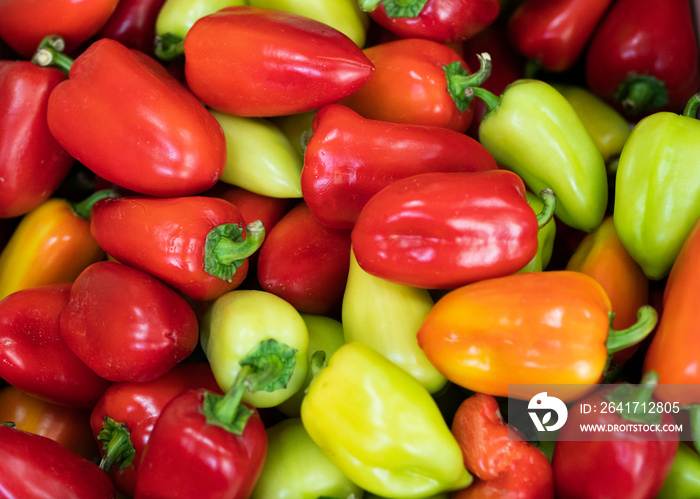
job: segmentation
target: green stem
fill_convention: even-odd
[[[665,85],[661,80],[649,75],[633,75],[620,85],[613,98],[622,105],[626,112],[633,115],[643,113],[653,109],[661,108],[668,104],[668,97]]]
[[[653,393],[657,386],[659,379],[658,374],[654,371],[649,371],[643,377],[639,385],[633,385],[628,383],[624,383],[619,385],[605,396],[607,400],[621,406],[620,416],[624,419],[629,421],[652,424],[659,422],[661,415],[660,413],[649,411],[645,404],[652,401]]]
[[[543,210],[537,215],[538,229],[543,228],[553,217],[556,206],[556,196],[553,190],[549,188],[540,191],[539,195],[543,203]]]
[[[492,65],[491,56],[487,53],[482,53],[477,55],[480,62],[480,69],[470,75],[458,60],[443,67],[447,82],[447,89],[458,109],[462,112],[467,109],[472,99],[475,95],[485,101],[489,110],[496,106],[500,98],[480,87],[488,78],[491,73]],[[495,102],[492,106],[488,105],[495,100]]]
[[[130,432],[124,423],[118,422],[111,418],[105,417],[102,429],[95,438],[102,443],[103,457],[99,465],[104,472],[108,473],[113,465],[117,465],[120,470],[132,465],[135,454],[135,449],[130,437]]]
[[[697,112],[700,105],[700,93],[695,93],[689,100],[683,112],[683,116],[693,118],[697,118]]]
[[[689,415],[689,422],[690,426],[691,434],[696,451],[700,453],[700,405],[696,404],[692,404],[687,408]]]
[[[65,46],[64,40],[60,37],[56,35],[49,35],[42,40],[39,45],[37,50],[32,58],[32,62],[43,67],[54,67],[59,69],[68,75],[74,59],[62,53]]]
[[[358,3],[361,10],[365,12],[370,12],[376,9],[382,1],[383,0],[358,0]]]
[[[71,208],[76,215],[86,220],[89,220],[92,207],[100,200],[113,197],[117,197],[120,195],[116,190],[108,189],[103,189],[92,194],[82,201],[74,203],[70,203]]]
[[[255,253],[261,246],[265,236],[265,229],[262,221],[258,220],[247,224],[245,240],[243,236],[244,231],[239,224],[223,224],[211,229],[206,239],[204,260],[205,270],[209,274],[230,282],[238,269],[248,257]]]
[[[414,18],[418,17],[425,6],[428,0],[382,0],[382,4],[388,18]],[[368,3],[374,3],[374,0]],[[360,0],[360,4],[364,3]]]
[[[184,37],[170,33],[166,33],[166,34],[155,37],[154,48],[154,53],[158,59],[165,61],[169,61],[181,56],[184,55]]]
[[[638,319],[636,323],[624,330],[615,330],[611,328],[608,336],[607,345],[608,354],[612,354],[619,351],[639,343],[651,333],[656,326],[658,319],[658,315],[655,309],[649,305],[644,305],[638,309],[637,315]]]
[[[523,77],[528,79],[532,79],[536,78],[538,73],[541,71],[543,66],[541,60],[533,58],[528,58],[525,62],[523,72]]]

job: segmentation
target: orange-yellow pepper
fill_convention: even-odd
[[[494,395],[521,398],[509,385],[557,384],[567,385],[567,390],[556,396],[572,400],[583,395],[599,382],[607,366],[609,354],[638,342],[651,332],[656,323],[657,313],[651,306],[640,307],[638,323],[626,330],[616,331],[610,328],[611,303],[602,286],[593,278],[580,272],[562,270],[512,274],[508,276],[480,281],[452,290],[438,300],[425,319],[417,335],[419,345],[433,364],[448,380],[472,391]]]

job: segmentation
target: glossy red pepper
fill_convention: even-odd
[[[552,466],[543,452],[523,438],[518,431],[503,420],[496,397],[487,394],[475,393],[463,401],[456,409],[451,429],[463,452],[466,468],[477,478],[472,485],[452,494],[452,499],[482,499],[504,497],[515,499],[554,499],[554,484]]]
[[[307,204],[302,201],[289,211],[268,234],[260,249],[257,271],[258,281],[262,289],[281,297],[294,306],[299,312],[323,315],[332,315],[340,312],[349,270],[351,241],[349,230],[330,228],[320,223],[310,210]]]
[[[474,139],[464,134],[441,127],[405,124],[366,119],[347,107],[333,103],[319,110],[314,117],[313,132],[306,148],[304,163],[301,175],[301,183],[304,200],[321,223],[333,228],[352,229],[362,209],[372,196],[394,181],[421,173],[434,172],[462,172],[495,170],[498,166],[490,153]]]
[[[698,68],[698,47],[690,0],[669,0],[661,2],[654,0],[617,0],[592,37],[585,59],[585,79],[590,90],[632,118],[637,119],[657,111],[664,110],[681,113],[689,99],[697,92],[700,85],[700,74]]]
[[[149,273],[160,279],[187,296],[197,300],[213,300],[222,294],[239,286],[247,274],[248,268],[247,258],[258,249],[264,237],[263,224],[251,223],[244,230],[242,217],[238,208],[223,199],[201,196],[170,198],[154,198],[129,196],[96,203],[91,212],[91,233],[100,246],[116,260]]]
[[[128,47],[139,50],[154,57],[155,23],[161,8],[166,0],[119,0],[115,10],[104,25],[95,36],[96,39],[103,38],[108,38],[116,40]]]
[[[160,377],[148,382],[118,382],[110,386],[94,407],[88,420],[95,440],[100,443],[100,452],[102,456],[100,466],[110,477],[119,491],[129,496],[133,496],[135,489],[136,473],[144,450],[156,421],[166,404],[177,395],[189,389],[203,388],[216,393],[220,390],[208,363],[181,363]]]
[[[0,452],[3,457],[0,461],[0,487],[3,497],[12,498],[30,498],[49,497],[53,499],[110,499],[115,497],[115,490],[108,476],[95,464],[69,450],[50,438],[20,430],[8,425],[0,424]]]
[[[0,301],[0,344],[4,345],[0,353],[0,378],[20,389],[41,399],[60,404],[87,408],[91,408],[112,383],[99,376],[82,362],[65,343],[60,330],[60,316],[69,300],[71,283],[66,283],[32,288],[15,292]]]
[[[52,68],[41,68],[27,61],[2,60],[0,64],[0,179],[0,218],[10,218],[25,214],[38,206],[50,196],[67,176],[74,160],[56,141],[50,132],[46,121],[47,105],[50,92],[67,77],[59,70]]]
[[[340,103],[353,109],[365,118],[400,123],[440,126],[461,132],[467,131],[472,119],[472,107],[465,97],[458,106],[448,88],[445,66],[453,64],[458,67],[460,72],[467,73],[470,69],[457,51],[447,45],[429,40],[410,38],[381,43],[367,48],[363,51],[375,67],[374,74],[362,87]]]
[[[509,275],[523,268],[536,254],[538,226],[550,219],[553,206],[553,195],[547,195],[547,209],[538,217],[526,201],[524,183],[520,177],[506,169],[482,172],[458,173],[424,173],[396,181],[377,193],[363,208],[352,232],[352,245],[358,264],[369,274],[394,282],[420,288],[454,288],[486,278]]]
[[[239,116],[269,117],[287,115],[313,110],[346,97],[362,86],[370,77],[374,68],[362,51],[350,38],[333,28],[318,21],[293,13],[253,6],[230,6],[201,18],[188,30],[184,43],[186,79],[191,91],[207,105],[222,112]]]
[[[48,46],[38,51],[34,60],[42,65],[52,64],[70,68],[69,79],[58,85],[49,98],[47,117],[50,131],[59,143],[74,157],[98,176],[121,187],[143,194],[158,196],[180,196],[199,193],[213,186],[222,174],[226,160],[226,141],[220,125],[202,104],[156,60],[139,51],[130,49],[115,40],[102,38],[91,45],[73,61]]]
[[[198,322],[193,309],[180,295],[159,280],[149,274],[117,262],[103,261],[91,265],[80,274],[72,284],[69,302],[61,313],[60,322],[61,333],[68,347],[94,371],[104,378],[114,381],[149,381],[164,374],[189,356],[198,344]]]
[[[518,6],[509,18],[507,32],[511,44],[538,67],[553,72],[564,72],[569,70],[577,63],[597,25],[604,16],[612,0],[527,0]]]
[[[115,10],[119,0],[95,0],[91,1],[71,0],[4,0],[0,5],[0,37],[21,56],[28,59],[33,55],[43,38],[49,35],[58,34],[64,39],[66,52],[71,53],[98,32]]]
[[[623,499],[652,499],[656,497],[671,469],[679,443],[674,431],[639,430],[582,433],[581,425],[615,425],[622,427],[627,424],[674,425],[674,419],[670,412],[653,412],[648,409],[628,412],[627,408],[640,407],[654,401],[652,394],[658,377],[654,375],[642,379],[640,384],[630,389],[629,385],[609,385],[578,401],[568,413],[566,423],[559,432],[552,459],[557,497],[564,497],[572,499],[600,499],[613,497]],[[599,410],[589,412],[582,411],[584,404]],[[619,410],[602,410],[611,404]]]
[[[458,42],[471,38],[495,21],[500,12],[500,0],[414,0],[401,2],[376,0],[360,0],[360,5],[363,10],[368,11],[372,20],[402,38],[418,38],[427,39],[442,43]]]

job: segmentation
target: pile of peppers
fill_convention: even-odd
[[[700,276],[700,87],[696,1],[687,0],[119,0],[5,0],[0,2],[0,450],[0,495],[9,498],[60,498],[549,499],[680,499],[700,497],[700,389],[700,296],[695,292]],[[571,438],[574,425],[592,416],[574,410],[555,441],[533,440],[508,413],[509,402],[528,400],[511,385],[568,385],[565,403],[680,403],[679,412],[643,422],[680,423],[690,428],[691,439],[623,433],[603,441]],[[595,415],[597,424],[622,424],[638,420],[616,413]],[[663,390],[665,384],[686,387],[681,393]]]

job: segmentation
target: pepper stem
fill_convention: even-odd
[[[668,102],[668,97],[665,85],[661,80],[649,75],[632,75],[619,86],[613,98],[622,105],[626,112],[633,115],[642,113],[665,106]]]
[[[554,192],[550,187],[539,191],[539,196],[543,203],[543,210],[537,215],[538,229],[543,228],[553,217],[556,206],[556,196]]]
[[[660,422],[661,414],[657,412],[644,411],[645,404],[652,400],[653,393],[659,381],[659,375],[654,371],[649,371],[643,377],[639,385],[634,385],[627,383],[621,384],[606,395],[605,398],[609,401],[614,403],[622,408],[620,412],[621,417],[629,421],[652,424]]]
[[[166,33],[155,37],[154,48],[154,53],[158,59],[165,61],[170,61],[180,56],[184,55],[184,37],[170,33]]]
[[[113,418],[106,417],[101,430],[95,438],[102,443],[103,456],[99,466],[107,474],[113,465],[117,465],[120,470],[130,466],[133,462],[135,454],[135,449],[130,437],[130,432],[124,423],[115,421]]]
[[[358,0],[358,4],[361,10],[365,12],[370,12],[376,9],[382,1],[383,0]]]
[[[205,244],[204,266],[207,273],[226,281],[230,282],[238,269],[248,257],[255,253],[261,246],[265,236],[265,229],[262,221],[258,220],[247,225],[245,229],[246,233],[244,240],[244,229],[238,224],[229,223],[216,226],[208,233]]]
[[[691,97],[686,105],[685,110],[684,108],[683,116],[693,118],[697,118],[697,112],[700,105],[700,93],[696,93]]]
[[[616,352],[637,344],[649,335],[656,326],[658,319],[658,315],[655,309],[649,305],[644,305],[638,309],[637,315],[638,321],[628,328],[623,330],[615,330],[611,328],[608,336],[607,345],[608,354],[612,354]]]
[[[381,2],[388,18],[414,18],[418,17],[428,0],[359,0],[359,4],[361,9],[366,12],[370,12],[376,9]]]
[[[42,67],[54,67],[59,69],[68,75],[74,59],[62,53],[65,48],[65,42],[59,35],[47,35],[40,43],[36,51],[31,60],[36,64]]]
[[[100,200],[113,197],[117,197],[120,195],[116,190],[108,189],[103,189],[92,194],[82,201],[75,203],[70,203],[71,208],[76,215],[86,220],[89,220],[92,207]]]
[[[500,98],[480,87],[488,78],[491,74],[492,64],[491,55],[485,52],[477,55],[480,62],[480,68],[471,75],[458,60],[447,65],[443,66],[447,82],[447,89],[458,109],[462,112],[467,109],[472,99],[475,95],[483,100],[487,105],[489,111],[496,106]]]

